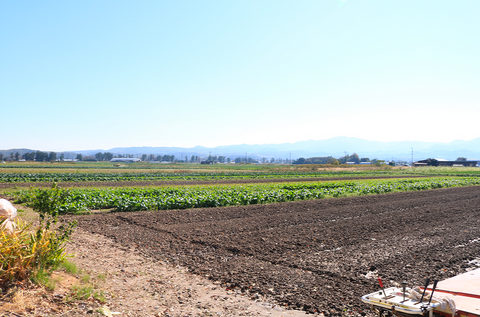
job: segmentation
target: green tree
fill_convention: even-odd
[[[331,157],[327,160],[327,164],[335,165],[339,165],[341,163],[338,160],[332,157]]]
[[[463,157],[459,157],[455,160],[458,161],[467,161],[467,158]]]
[[[35,159],[35,153],[33,152],[28,152],[30,153],[26,153],[21,157],[27,161],[34,161]]]
[[[425,161],[427,161],[427,165],[430,166],[438,166],[439,164],[438,160],[430,158],[429,158]]]
[[[354,153],[348,157],[348,160],[351,162],[355,162],[355,164],[359,164],[360,163],[360,159],[358,155],[355,153]]]
[[[81,154],[77,154],[76,158],[78,161],[82,161],[83,159],[83,155]]]
[[[103,153],[99,152],[94,155],[94,156],[97,161],[102,161],[104,160],[104,156]]]
[[[19,152],[16,152],[15,155],[15,161],[19,161],[20,157],[20,156]]]
[[[147,160],[147,156],[148,155],[144,154],[141,156],[141,160],[144,161],[146,161]]]
[[[302,157],[300,158],[296,159],[298,160],[293,161],[293,164],[305,164],[306,160],[306,159]]]
[[[60,161],[64,161],[64,157],[65,157],[64,153],[61,153],[60,157]]]
[[[103,159],[106,161],[111,161],[112,157],[113,159],[113,154],[109,152],[105,152],[104,154],[103,152]]]
[[[50,154],[48,156],[48,161],[53,162],[55,162],[57,158],[57,154],[54,152],[50,152]]]
[[[47,161],[48,159],[48,154],[44,152],[40,151],[36,151],[35,156],[35,161],[41,161],[39,162]]]

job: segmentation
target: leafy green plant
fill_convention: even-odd
[[[252,170],[240,171],[238,165],[236,171],[224,171],[198,172],[190,170],[181,170],[173,172],[126,172],[120,173],[116,172],[92,173],[76,171],[71,173],[61,173],[43,172],[27,173],[23,172],[11,173],[0,173],[0,183],[18,183],[31,182],[35,183],[42,182],[86,182],[90,181],[101,182],[136,181],[176,181],[199,180],[220,180],[265,179],[320,178],[343,177],[362,177],[377,176],[426,175],[434,176],[439,175],[464,176],[480,176],[480,169],[473,167],[423,167],[395,170],[385,165],[378,164],[378,168],[366,170],[344,170],[340,171],[322,170],[318,170],[318,165],[303,165],[304,169],[282,170]],[[42,169],[48,168],[43,165]]]
[[[86,300],[90,298],[94,293],[94,287],[91,285],[73,285],[71,291],[72,291],[70,295],[68,297],[67,301],[78,300]]]
[[[58,205],[68,196],[68,192],[62,191],[55,184],[52,189],[40,191],[32,202],[33,209],[38,211],[40,216],[40,223],[37,228],[32,228],[32,225],[20,220],[17,221],[17,226],[12,233],[5,230],[0,230],[0,285],[6,285],[12,282],[24,280],[30,278],[35,281],[43,283],[48,287],[52,287],[44,278],[45,274],[58,267],[67,257],[65,249],[67,241],[69,240],[76,224],[75,222],[57,225]]]
[[[93,295],[94,299],[101,303],[106,303],[106,299],[105,294],[102,290],[97,290],[99,291],[94,291]]]
[[[64,260],[64,261],[60,263],[60,267],[65,270],[65,272],[69,273],[70,274],[77,274],[78,270],[77,265],[74,263],[67,260]]]
[[[87,300],[91,298],[101,303],[105,303],[106,299],[104,291],[99,288],[98,282],[104,280],[97,278],[93,280],[89,274],[85,274],[80,277],[80,284],[73,285],[71,289],[71,293],[68,295],[66,300],[67,302],[77,300]]]
[[[58,237],[58,232],[40,227],[36,231],[32,231],[32,225],[18,219],[17,225],[12,233],[0,229],[0,285],[7,285],[14,282],[31,278],[35,281],[42,281],[44,273],[56,268],[66,258],[65,247],[65,241]]]
[[[58,279],[53,279],[49,271],[42,269],[42,268],[36,271],[35,271],[31,278],[32,281],[38,284],[45,286],[48,290],[53,291],[59,281]]]
[[[41,193],[40,198],[37,197],[38,190],[22,191],[14,193],[21,200],[29,204],[35,203],[37,199],[46,199],[43,197],[61,197],[61,199],[52,199],[57,205],[49,207],[63,213],[79,213],[87,209],[112,209],[117,212],[128,211],[159,210],[215,207],[239,205],[261,204],[333,197],[342,197],[356,195],[368,195],[407,191],[423,190],[459,186],[471,186],[480,185],[480,178],[451,177],[449,178],[418,178],[378,180],[332,181],[252,185],[228,185],[177,187],[145,188],[88,189],[71,189],[60,194],[56,193],[58,189],[52,188],[53,193],[49,194]]]
[[[90,275],[88,274],[86,274],[81,277],[81,282],[84,283],[88,283],[90,280]]]
[[[97,275],[96,279],[99,281],[104,282],[106,280],[107,276],[106,274],[101,273]]]

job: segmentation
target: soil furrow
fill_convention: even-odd
[[[286,307],[300,308],[310,312],[319,311],[326,315],[339,316],[345,312],[363,316],[369,309],[359,300],[360,296],[377,289],[376,279],[368,276],[381,276],[388,286],[405,281],[411,286],[423,283],[425,277],[444,279],[463,272],[474,265],[470,261],[480,256],[480,187],[464,187],[382,195],[233,207],[132,213],[91,215],[76,217],[82,229],[105,235],[124,245],[136,245],[146,255],[185,266],[192,272],[221,282],[223,286],[252,294],[258,293]]]

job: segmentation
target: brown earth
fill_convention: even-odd
[[[242,179],[220,180],[206,180],[200,181],[196,180],[176,181],[118,181],[76,182],[57,182],[57,185],[61,187],[131,187],[160,186],[202,185],[233,184],[275,183],[298,182],[321,181],[357,180],[380,179],[409,178],[419,178],[430,177],[428,176],[383,176],[361,177],[333,177],[311,178],[302,178],[266,179]],[[13,188],[35,187],[42,188],[48,188],[52,186],[52,182],[29,182],[23,183],[19,182],[17,183],[0,183],[0,189]]]
[[[480,187],[465,187],[372,196],[221,208],[102,214],[63,218],[77,220],[81,231],[108,241],[106,246],[137,250],[141,261],[164,261],[187,270],[192,276],[205,277],[232,294],[276,304],[284,308],[295,308],[310,312],[321,312],[327,316],[354,315],[370,315],[369,308],[360,301],[360,296],[378,289],[378,284],[372,275],[382,277],[387,287],[405,280],[409,286],[423,284],[425,277],[444,279],[464,272],[474,266],[480,253]],[[161,293],[155,292],[159,279],[144,280],[143,286],[154,300],[163,301]],[[136,262],[125,261],[126,268],[117,267],[120,273],[138,274]],[[189,296],[184,288],[176,300],[177,305]],[[100,264],[112,270],[108,257]],[[121,310],[120,304],[114,302],[111,310]],[[91,238],[79,239],[77,245]]]

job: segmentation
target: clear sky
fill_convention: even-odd
[[[296,1],[264,0],[100,1],[44,1],[3,1],[0,5],[0,112],[1,124],[0,149],[25,148],[47,151],[80,150],[135,146],[176,146],[180,147],[278,143],[326,139],[337,136],[349,136],[378,141],[437,141],[470,140],[480,136],[480,1],[384,0],[300,0]]]

